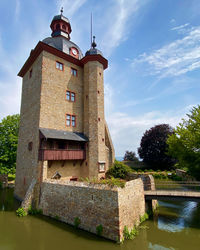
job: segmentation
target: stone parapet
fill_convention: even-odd
[[[44,181],[41,186],[41,195],[39,209],[43,209],[43,214],[51,217],[55,217],[62,221],[74,226],[75,218],[80,218],[80,223],[79,227],[90,232],[97,234],[97,226],[102,225],[103,230],[101,236],[116,241],[121,241],[123,238],[123,230],[126,225],[130,229],[139,223],[140,218],[145,212],[145,205],[143,185],[142,180],[138,179],[126,183],[125,188],[115,187],[111,187],[107,185],[97,184],[91,184],[80,182],[53,180]]]

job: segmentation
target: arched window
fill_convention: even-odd
[[[66,30],[66,26],[64,25],[62,25],[62,29],[65,30]]]
[[[60,28],[60,24],[56,24],[56,30],[59,30]]]

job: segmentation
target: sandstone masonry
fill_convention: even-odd
[[[39,208],[42,209],[44,214],[48,216],[55,217],[64,222],[74,225],[74,220],[78,217],[81,223],[80,223],[79,227],[83,229],[96,234],[97,232],[97,226],[102,225],[103,229],[102,236],[115,241],[121,241],[123,238],[123,232],[125,225],[131,230],[134,226],[139,224],[140,216],[144,215],[145,211],[144,191],[143,184],[141,179],[131,181],[127,182],[124,188],[114,187],[112,188],[106,185],[91,184],[76,182],[49,180],[43,182],[41,186],[41,195]]]
[[[97,49],[94,41],[90,49],[84,57],[79,47],[70,40],[71,27],[68,19],[61,14],[53,18],[51,25],[52,33],[52,37],[49,37],[38,43],[34,50],[32,50],[29,57],[20,71],[18,75],[23,78],[21,106],[20,124],[17,157],[15,196],[19,199],[23,200],[33,179],[37,180],[33,197],[36,207],[39,201],[39,190],[43,179],[59,178],[63,179],[74,180],[87,177],[100,179],[105,177],[105,173],[112,164],[114,160],[114,149],[104,115],[104,71],[107,67],[108,62],[103,56],[101,52]]]

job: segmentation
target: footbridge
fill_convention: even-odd
[[[148,187],[144,192],[146,201],[155,200],[168,200],[187,201],[196,201],[200,202],[200,182],[195,181],[189,182],[170,182],[166,181],[164,182],[159,182],[155,184],[155,188],[148,190]]]

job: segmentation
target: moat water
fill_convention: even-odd
[[[126,241],[120,245],[83,231],[44,216],[29,216],[21,218],[16,216],[15,211],[20,204],[13,199],[13,189],[0,190],[0,250],[85,250],[145,250],[149,249],[158,250],[200,250],[200,203],[194,202],[159,202],[159,209],[152,219],[147,221],[142,224],[147,229],[141,229],[138,236],[133,240]]]

